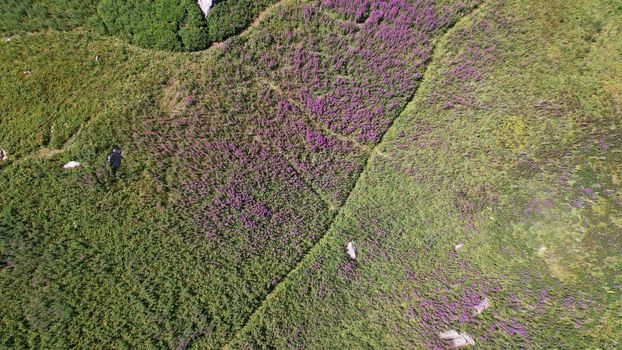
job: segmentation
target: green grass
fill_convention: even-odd
[[[87,31],[78,30],[70,32],[55,32],[47,34],[19,35],[9,42],[2,43],[3,48],[0,54],[0,94],[1,114],[0,125],[4,131],[0,136],[0,144],[11,153],[13,160],[43,150],[55,150],[61,148],[85,125],[90,125],[89,121],[102,120],[130,113],[137,106],[150,104],[153,99],[154,87],[161,81],[166,81],[166,74],[153,59],[161,60],[163,56],[131,48],[111,38],[105,38]],[[96,138],[119,142],[121,137],[113,134],[111,128],[101,128]],[[128,127],[127,121],[121,120],[120,130]],[[127,62],[131,56],[133,62]]]
[[[216,3],[211,10],[206,19],[206,23],[209,42],[219,42],[234,35],[238,34],[256,20],[261,12],[269,6],[277,2],[276,0],[227,0]]]
[[[34,1],[10,0],[2,0],[0,3],[0,35],[5,36],[9,36],[25,32],[44,31],[48,29],[61,30],[70,29],[84,24],[95,12],[95,7],[98,2],[97,0],[56,0]]]

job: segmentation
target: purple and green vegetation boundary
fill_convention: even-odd
[[[15,34],[0,43],[0,147],[8,151],[9,159],[0,165],[0,345],[11,348],[443,348],[436,333],[450,328],[473,335],[477,346],[496,348],[603,348],[619,346],[620,302],[620,108],[620,7],[613,1],[511,1],[500,4],[476,1],[386,0],[377,1],[287,0],[272,6],[249,30],[203,52],[182,55],[142,49],[78,23],[34,24],[58,30]],[[104,157],[114,143],[124,148],[124,163],[117,180],[111,180]],[[476,317],[471,309],[487,297],[492,306]],[[350,261],[344,247],[354,239],[359,259]],[[82,167],[67,172],[60,167],[69,160],[80,160]]]
[[[622,72],[620,61],[620,8],[610,1],[548,2],[485,3],[443,37],[415,97],[384,138],[325,237],[269,297],[228,348],[417,348],[444,349],[447,345],[437,335],[451,329],[471,334],[479,348],[618,348],[622,340],[616,330],[620,323],[622,282],[620,272],[622,194],[619,189],[622,157],[619,152],[622,121],[620,80]],[[344,248],[351,239],[358,245],[357,261],[351,261]],[[473,309],[487,298],[491,306],[477,316]]]

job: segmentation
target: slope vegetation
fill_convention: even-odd
[[[609,1],[549,2],[512,1],[503,3],[487,3],[443,37],[418,93],[382,141],[326,236],[261,306],[229,348],[446,348],[437,333],[452,329],[471,334],[480,348],[617,348],[622,340],[615,330],[620,324],[620,243],[622,207],[619,172],[622,167],[620,149],[621,116],[621,58],[620,6]],[[358,247],[358,260],[351,261],[344,246],[353,239]],[[485,298],[491,306],[478,315],[473,311]]]
[[[0,203],[2,207],[2,343],[10,347],[131,347],[185,347],[196,339],[209,348],[222,346],[241,328],[258,305],[324,233],[353,186],[372,149],[413,94],[438,37],[473,5],[461,2],[393,1],[351,3],[330,0],[309,2],[287,1],[275,7],[249,32],[203,54],[185,55],[143,50],[85,28],[64,32],[21,34],[2,44],[7,110],[3,112],[0,145],[9,152],[9,161],[2,163]],[[124,165],[116,181],[107,172],[104,156],[114,143],[125,149]],[[83,167],[66,172],[60,166],[70,160],[80,161]],[[16,134],[21,126],[39,138]]]
[[[9,160],[0,162],[0,346],[11,348],[383,348],[442,348],[436,333],[450,328],[471,334],[483,348],[616,348],[620,343],[620,236],[621,228],[620,157],[622,8],[612,0],[490,2],[442,0],[312,0],[237,2],[257,13],[271,3],[248,30],[218,13],[228,9],[247,22],[258,17],[242,15],[231,1],[219,2],[210,14],[229,40],[197,53],[176,53],[135,47],[133,19],[158,27],[162,24],[143,12],[122,20],[114,37],[102,34],[96,14],[65,5],[65,15],[49,16],[22,10],[2,33],[13,37],[0,43],[0,148],[8,150]],[[110,175],[105,155],[115,143],[124,150],[124,163],[116,179]],[[356,242],[359,260],[350,261],[344,247],[351,239]],[[486,298],[492,305],[480,315],[473,315],[472,308]],[[170,10],[182,20],[165,30],[181,30],[188,12]],[[198,22],[209,43],[209,17]],[[80,161],[81,168],[61,169],[67,161]],[[179,32],[169,35],[185,51]],[[131,4],[103,0],[96,11],[109,4]],[[174,4],[159,0],[149,5]]]

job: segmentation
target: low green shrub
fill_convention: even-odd
[[[25,32],[32,32],[46,29],[63,30],[85,25],[101,33],[121,37],[129,42],[142,47],[170,51],[196,51],[205,49],[213,43],[221,41],[239,33],[249,26],[259,15],[262,11],[278,0],[231,0],[215,1],[212,10],[205,17],[195,0],[100,0],[79,1],[75,0],[47,0],[32,2],[13,0],[1,0],[0,5],[0,35],[8,36]]]
[[[207,21],[208,37],[211,42],[218,42],[234,35],[238,34],[250,25],[266,7],[276,2],[276,0],[229,0],[219,2],[214,5],[207,17]]]
[[[239,33],[249,26],[266,7],[276,2],[276,0],[229,0],[216,2],[206,18],[194,0],[157,0],[153,1],[141,0],[122,1],[116,0],[103,0],[96,9],[104,32],[108,34],[120,36],[133,43],[142,47],[173,51],[196,51],[205,49],[213,43],[221,41]]]
[[[205,20],[198,5],[193,0],[158,0],[154,1],[138,0],[123,1],[115,0],[102,0],[97,8],[97,12],[106,33],[123,37],[130,42],[145,48],[152,48],[171,51],[194,51],[204,49],[208,46]]]

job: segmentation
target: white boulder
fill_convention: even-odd
[[[197,0],[197,2],[198,4],[205,16],[207,16],[211,8],[213,0]]]
[[[461,243],[455,246],[454,247],[454,251],[457,252],[465,245],[462,243]]]
[[[469,334],[465,333],[459,333],[454,330],[449,330],[444,332],[439,333],[439,338],[443,340],[447,345],[451,349],[455,349],[475,345],[475,341]]]
[[[356,251],[355,246],[353,241],[349,241],[347,245],[347,252],[351,259],[354,260],[356,259]]]
[[[453,330],[447,330],[447,331],[439,333],[439,338],[443,340],[447,340],[456,338],[460,337],[460,335],[457,331]]]
[[[82,165],[79,162],[75,161],[71,161],[63,165],[63,169],[70,169],[79,167]]]
[[[0,161],[4,161],[8,159],[8,154],[4,149],[0,149]]]
[[[474,307],[472,312],[472,316],[476,316],[480,315],[483,311],[490,307],[490,302],[488,298],[484,298],[479,304]]]

